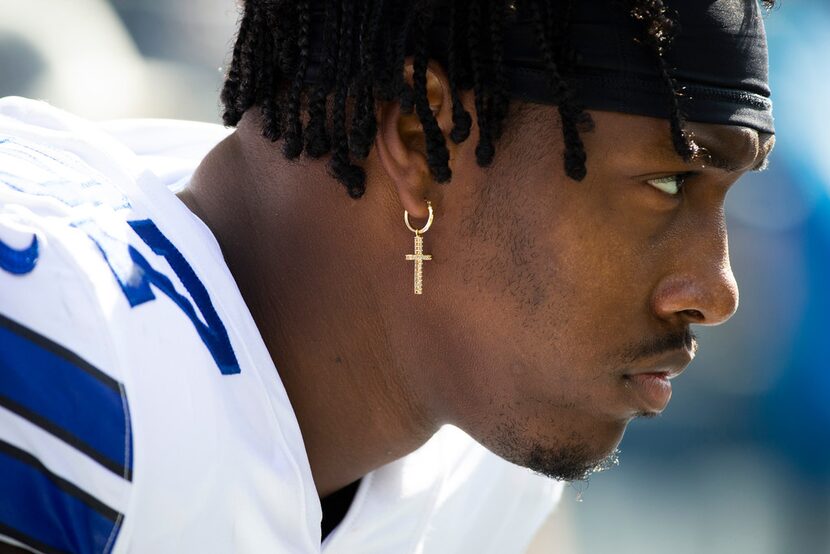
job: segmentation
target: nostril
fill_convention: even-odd
[[[694,309],[686,309],[681,312],[694,322],[693,323],[701,322],[705,320],[704,314],[698,310]]]
[[[688,273],[670,275],[659,282],[652,293],[651,300],[651,309],[655,315],[667,321],[678,320],[686,324],[709,325],[717,325],[729,319],[737,306],[737,288],[734,284],[734,279],[721,277],[720,273],[705,275]]]

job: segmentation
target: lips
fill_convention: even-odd
[[[681,374],[695,356],[692,352],[684,349],[676,351],[646,363],[634,370],[628,371],[623,377],[625,387],[630,390],[639,410],[648,413],[660,413],[667,407],[672,394],[672,386],[670,380]]]
[[[672,394],[672,386],[667,373],[642,373],[624,377],[626,386],[633,391],[637,398],[641,411],[648,413],[661,413],[667,406]]]

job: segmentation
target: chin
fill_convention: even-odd
[[[577,445],[562,447],[546,447],[537,444],[531,447],[526,458],[519,464],[540,474],[554,479],[566,481],[586,480],[594,473],[606,470],[618,464],[618,450],[615,446],[600,453],[590,451]]]
[[[627,425],[623,422],[603,422],[582,420],[571,426],[547,426],[548,433],[531,432],[527,429],[519,429],[515,426],[502,426],[494,445],[485,445],[499,456],[513,463],[530,469],[540,474],[559,480],[570,481],[587,479],[591,474],[617,465],[618,447]]]

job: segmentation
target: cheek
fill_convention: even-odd
[[[454,334],[462,328],[466,354],[456,367],[469,370],[466,386],[476,389],[480,404],[510,403],[542,390],[551,394],[544,401],[565,404],[588,401],[584,396],[584,383],[595,379],[606,364],[597,345],[607,334],[601,317],[608,309],[611,287],[597,279],[605,271],[601,266],[605,257],[593,253],[596,246],[559,230],[573,225],[554,225],[538,217],[529,225],[487,226],[465,234],[466,244],[458,250],[453,268],[446,272],[452,281],[445,289],[453,292],[453,301],[459,308],[447,314],[455,321],[448,332]]]
[[[531,325],[565,343],[558,345],[560,351],[570,358],[590,360],[602,352],[602,345],[613,339],[614,334],[631,322],[632,310],[639,302],[637,297],[642,295],[638,290],[643,281],[636,276],[637,263],[631,247],[624,238],[588,217],[579,215],[563,217],[538,244],[539,260],[532,271],[544,285],[545,295],[544,302],[525,313]]]
[[[464,410],[475,412],[480,419],[497,405],[527,422],[536,420],[543,426],[553,418],[577,424],[585,422],[609,421],[609,405],[616,404],[613,354],[629,339],[635,314],[647,305],[646,280],[638,272],[641,265],[630,235],[615,221],[624,215],[583,183],[565,182],[553,186],[564,187],[558,192],[519,194],[494,185],[470,196],[479,195],[456,225],[456,240],[441,274],[443,294],[448,299],[441,340],[449,342],[452,385],[463,391]]]

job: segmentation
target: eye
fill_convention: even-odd
[[[677,196],[681,191],[686,180],[692,174],[687,172],[648,180],[647,183],[671,196]]]

